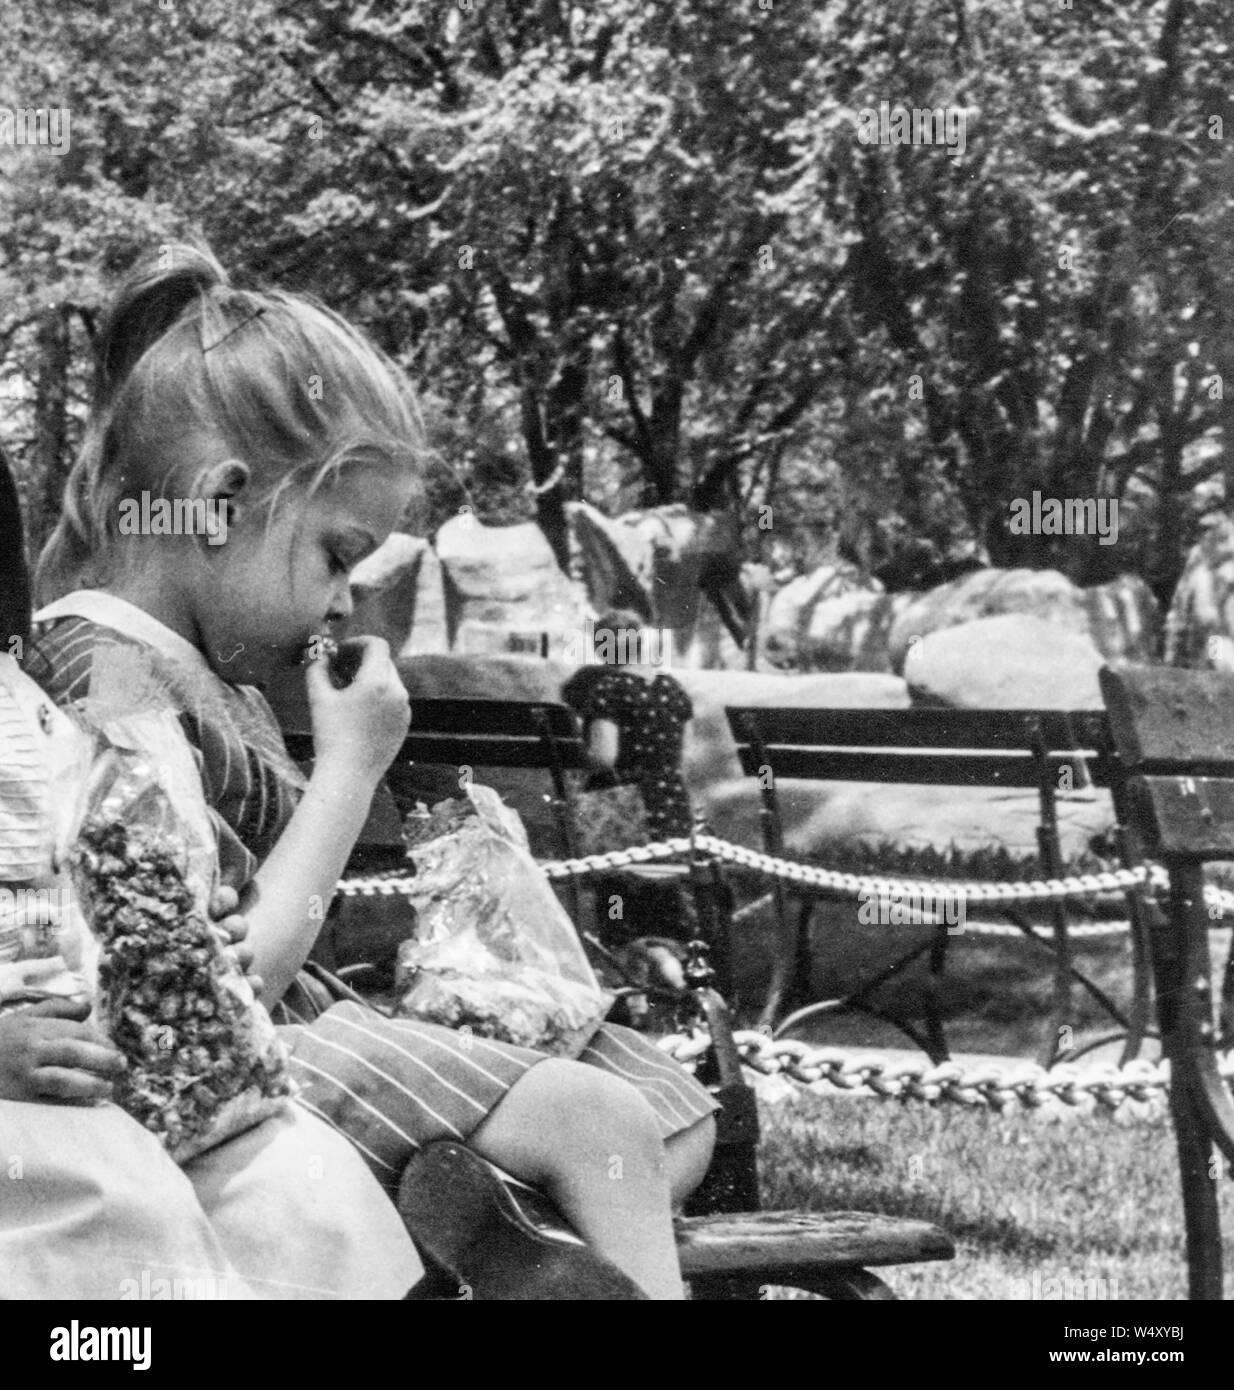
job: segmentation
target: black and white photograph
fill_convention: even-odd
[[[0,0],[0,1287],[29,1368],[93,1361],[168,1373],[190,1369],[205,1315],[169,1305],[226,1302],[271,1348],[407,1329],[393,1302],[898,1301],[861,1331],[866,1348],[1022,1328],[1023,1365],[1183,1363],[1195,1304],[1234,1290],[1234,5],[1209,0]]]

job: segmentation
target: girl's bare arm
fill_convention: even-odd
[[[379,639],[365,639],[367,649],[354,681],[341,691],[332,687],[323,662],[313,662],[307,676],[317,755],[314,773],[294,815],[252,882],[243,907],[249,922],[248,944],[253,948],[255,972],[263,979],[265,997],[271,1004],[281,998],[312,949],[346,861],[365,822],[376,787],[402,743],[411,718],[407,694],[389,657],[387,645]]]

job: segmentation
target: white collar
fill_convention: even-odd
[[[34,613],[33,622],[42,623],[69,616],[79,617],[114,630],[150,646],[176,662],[214,674],[204,656],[193,644],[142,609],[128,601],[102,590],[76,590]]]

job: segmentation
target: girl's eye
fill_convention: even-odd
[[[339,574],[347,574],[351,567],[334,551],[328,552],[329,558],[329,566],[332,573]]]

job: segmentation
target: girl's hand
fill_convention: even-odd
[[[110,1099],[114,1082],[127,1066],[124,1056],[85,1021],[91,1008],[85,999],[49,999],[0,1018],[0,1099],[34,1102],[55,1101],[82,1103]]]
[[[352,682],[342,689],[336,689],[330,679],[327,660],[320,657],[310,662],[307,672],[307,687],[312,721],[317,769],[326,767],[377,783],[397,754],[410,726],[410,701],[383,638],[369,637],[355,640],[363,646],[363,655]]]
[[[239,896],[235,889],[228,885],[218,885],[210,902],[210,912],[214,929],[222,944],[233,956],[242,972],[246,975],[255,997],[260,998],[263,990],[261,977],[253,973],[254,955],[253,948],[245,943],[248,932],[248,919],[238,912]]]

